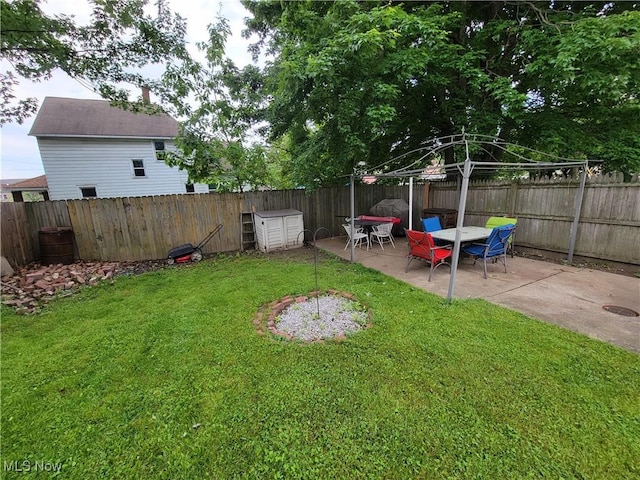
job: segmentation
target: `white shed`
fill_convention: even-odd
[[[265,252],[284,249],[284,250],[301,247],[303,245],[304,237],[302,233],[304,229],[303,218],[303,212],[292,209],[282,209],[284,210],[262,211],[258,211],[254,213],[254,219],[258,249]]]

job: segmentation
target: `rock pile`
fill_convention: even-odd
[[[81,286],[88,285],[95,285],[101,282],[111,280],[114,276],[122,274],[135,274],[166,267],[166,262],[157,261],[155,262],[78,262],[68,265],[61,264],[45,266],[36,263],[16,269],[13,276],[2,276],[2,301],[5,305],[15,308],[18,313],[36,313],[42,305],[56,297],[70,295]]]

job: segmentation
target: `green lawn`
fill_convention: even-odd
[[[62,478],[106,478],[401,478],[638,478],[640,471],[640,356],[478,300],[447,303],[440,298],[366,268],[330,258],[319,262],[319,288],[351,291],[373,314],[373,326],[340,342],[304,344],[258,334],[252,322],[259,306],[286,295],[315,290],[314,263],[278,256],[220,256],[197,264],[126,278],[84,290],[73,297],[54,301],[38,316],[16,316],[6,308],[2,310],[2,430],[1,447],[3,470],[22,462],[62,462]],[[2,478],[23,478],[21,473],[3,471]]]

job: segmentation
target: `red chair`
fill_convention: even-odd
[[[405,234],[408,241],[409,253],[405,272],[408,272],[409,263],[414,259],[425,261],[430,264],[429,280],[430,282],[433,271],[440,265],[445,264],[451,267],[450,263],[444,261],[452,256],[452,252],[450,247],[444,247],[436,246],[430,233],[405,229]]]

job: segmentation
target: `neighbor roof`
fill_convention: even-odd
[[[156,139],[175,138],[178,133],[178,123],[167,114],[151,115],[140,113],[135,113],[111,106],[108,101],[51,97],[46,97],[37,115],[29,134],[38,137],[88,137],[145,138]]]
[[[18,182],[21,182],[27,179],[22,178],[20,179],[4,179],[0,180],[0,184],[3,188],[5,187],[9,187],[9,186]]]
[[[10,185],[9,190],[13,191],[16,190],[45,189],[48,189],[48,185],[46,175],[36,177],[18,182]]]

